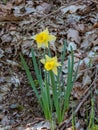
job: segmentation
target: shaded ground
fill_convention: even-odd
[[[22,129],[26,129],[28,123],[31,123],[29,127],[33,127],[36,123],[44,121],[40,106],[39,106],[25,74],[25,72],[21,64],[19,54],[22,53],[26,59],[30,68],[33,77],[35,77],[34,72],[31,61],[30,49],[33,47],[37,57],[39,58],[41,53],[43,53],[41,49],[39,54],[37,50],[35,42],[32,40],[31,36],[43,30],[47,27],[51,33],[53,33],[57,38],[55,45],[51,44],[51,50],[54,55],[56,51],[59,57],[62,50],[63,42],[66,38],[68,47],[67,50],[67,57],[69,54],[69,45],[73,46],[75,53],[75,70],[79,60],[81,60],[79,70],[78,76],[73,90],[71,99],[70,104],[70,108],[68,113],[66,113],[65,119],[59,129],[64,130],[67,128],[71,128],[72,124],[71,121],[72,107],[76,115],[76,120],[75,124],[78,130],[83,129],[83,130],[87,129],[89,122],[90,115],[91,111],[91,99],[94,98],[95,124],[98,124],[98,78],[98,9],[97,0],[92,1],[92,0],[82,0],[73,1],[75,0],[65,1],[61,0],[53,1],[38,0],[32,1],[31,0],[27,1],[20,0],[14,1],[8,1],[5,6],[2,1],[0,4],[0,70],[1,68],[0,75],[0,127],[4,129],[4,130],[9,127],[9,130]],[[63,73],[66,80],[67,68],[67,60],[65,60],[63,68]],[[41,124],[42,126],[45,122]]]

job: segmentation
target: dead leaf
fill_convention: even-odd
[[[17,6],[13,7],[14,11],[13,11],[15,16],[19,17],[20,15],[22,17],[28,14],[36,12],[36,9],[33,7],[24,7],[24,5],[20,5],[22,6]]]
[[[17,88],[20,84],[20,81],[17,75],[13,76],[12,76],[10,80],[11,83],[14,84]]]
[[[94,24],[93,27],[94,28],[98,28],[98,22]]]
[[[19,5],[26,2],[24,1],[26,0],[15,0],[12,2],[16,5]]]
[[[77,24],[75,29],[79,31],[80,32],[84,32],[85,31],[85,27],[84,24]]]
[[[4,42],[8,43],[9,41],[9,44],[12,40],[12,36],[9,34],[4,34],[1,38],[2,42],[4,43]]]
[[[89,77],[86,73],[83,77],[83,82],[82,80],[83,84],[83,88],[84,87],[88,85],[90,85],[92,80],[91,81],[90,75]]]
[[[96,30],[92,31],[90,31],[86,33],[82,43],[81,46],[82,49],[89,50],[91,47],[92,49],[92,46],[94,43],[95,45],[98,40],[97,37],[98,37],[96,33]]]
[[[12,60],[8,60],[8,58],[6,61],[8,65],[17,66],[19,67],[19,64],[16,62]]]
[[[11,15],[7,14],[4,16],[0,16],[0,21],[19,21],[23,20],[23,17],[17,17],[13,15],[15,14],[9,14]]]
[[[74,13],[78,10],[81,10],[85,8],[87,6],[83,5],[72,5],[65,8],[63,8],[62,7],[61,12],[64,14],[68,12],[70,13]]]
[[[37,12],[38,11],[42,13],[46,13],[46,14],[50,12],[51,8],[51,4],[45,3],[45,2],[41,4],[42,5],[37,6],[36,10],[37,8]]]
[[[39,130],[49,130],[50,128],[50,123],[48,121],[44,122],[46,121],[41,121],[43,122],[40,122],[31,127],[24,129],[26,130],[33,129],[36,130],[34,129]]]
[[[24,14],[29,14],[34,12],[37,11],[33,8],[29,7],[25,7],[26,13]]]
[[[4,5],[0,4],[0,21],[17,21],[22,20],[22,17],[17,17],[11,12],[12,8],[12,4],[11,3],[7,3],[7,5]]]
[[[92,60],[92,62],[98,64],[98,55],[94,56],[94,58]]]
[[[82,83],[77,82],[74,84],[73,91],[73,96],[79,100],[83,95],[83,94],[85,90],[82,86]]]
[[[33,44],[33,41],[31,40],[24,40],[22,46],[22,53],[26,55],[29,55],[30,54],[30,50]]]
[[[81,39],[79,35],[79,32],[78,31],[71,28],[67,31],[67,35],[68,39],[74,42],[74,41],[79,44],[80,44]]]
[[[98,38],[94,41],[93,42],[94,46],[98,46]]]
[[[0,13],[3,12],[7,12],[11,10],[12,8],[12,4],[8,2],[6,5],[0,4]]]
[[[83,15],[88,14],[90,13],[92,9],[96,8],[96,4],[94,3],[92,3],[90,4],[82,10],[79,10],[78,13],[79,15]]]

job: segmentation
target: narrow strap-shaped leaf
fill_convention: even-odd
[[[49,72],[48,74],[45,70],[45,77],[46,75],[45,80],[46,80],[45,85],[47,89],[47,93],[48,101],[50,106],[50,110],[52,114],[53,105],[53,101],[50,93],[50,81]]]
[[[50,43],[48,43],[48,47],[49,45],[48,50],[48,54],[51,58],[52,54],[51,56],[50,46]]]
[[[64,39],[64,44],[63,51],[61,55],[61,64],[63,64],[65,56],[66,56],[66,41]]]
[[[42,86],[42,76],[40,74],[38,66],[36,60],[34,53],[33,48],[31,50],[32,54],[32,58],[34,66],[34,71],[35,69],[36,76],[38,80],[38,82],[41,88]]]
[[[73,85],[72,79],[73,75],[74,59],[74,56],[72,51],[71,53],[71,58],[68,58],[68,70],[67,83],[67,88],[64,93],[64,94],[65,99],[64,108],[62,112],[62,116],[65,116],[64,115],[65,110],[67,110],[69,105],[69,100],[71,92]],[[62,118],[63,118],[64,117],[62,117]]]
[[[64,47],[63,47],[63,50],[61,55],[61,66],[59,67],[59,69],[58,69],[58,76],[57,75],[58,87],[59,87],[59,93],[61,93],[61,87],[60,87],[61,86],[61,82],[62,82],[62,86],[64,84],[64,78],[61,78],[62,77],[62,66],[66,55],[66,41],[64,40]],[[62,80],[62,81],[61,81]]]
[[[25,60],[21,54],[20,55],[21,61],[25,70],[30,83],[32,88],[33,88],[34,93],[35,91],[36,96],[40,102],[40,98],[37,90],[35,86],[34,81],[29,70],[29,68]]]
[[[56,111],[58,122],[59,124],[61,121],[61,108],[58,96],[57,84],[55,83],[55,79],[54,75],[52,71],[50,71],[50,75],[52,87],[53,93],[53,98],[54,104]]]

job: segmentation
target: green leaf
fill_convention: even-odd
[[[23,66],[25,70],[30,83],[32,88],[33,88],[34,93],[35,91],[36,96],[40,102],[40,97],[34,83],[34,81],[31,74],[29,70],[29,68],[25,60],[21,54],[20,55],[21,61]]]

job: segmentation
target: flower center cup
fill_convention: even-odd
[[[53,69],[55,65],[56,64],[52,61],[50,62],[46,62],[45,65],[45,69],[48,70],[48,71]]]
[[[46,42],[48,38],[48,34],[44,33],[42,33],[38,35],[37,34],[36,39],[38,43],[42,43]]]

